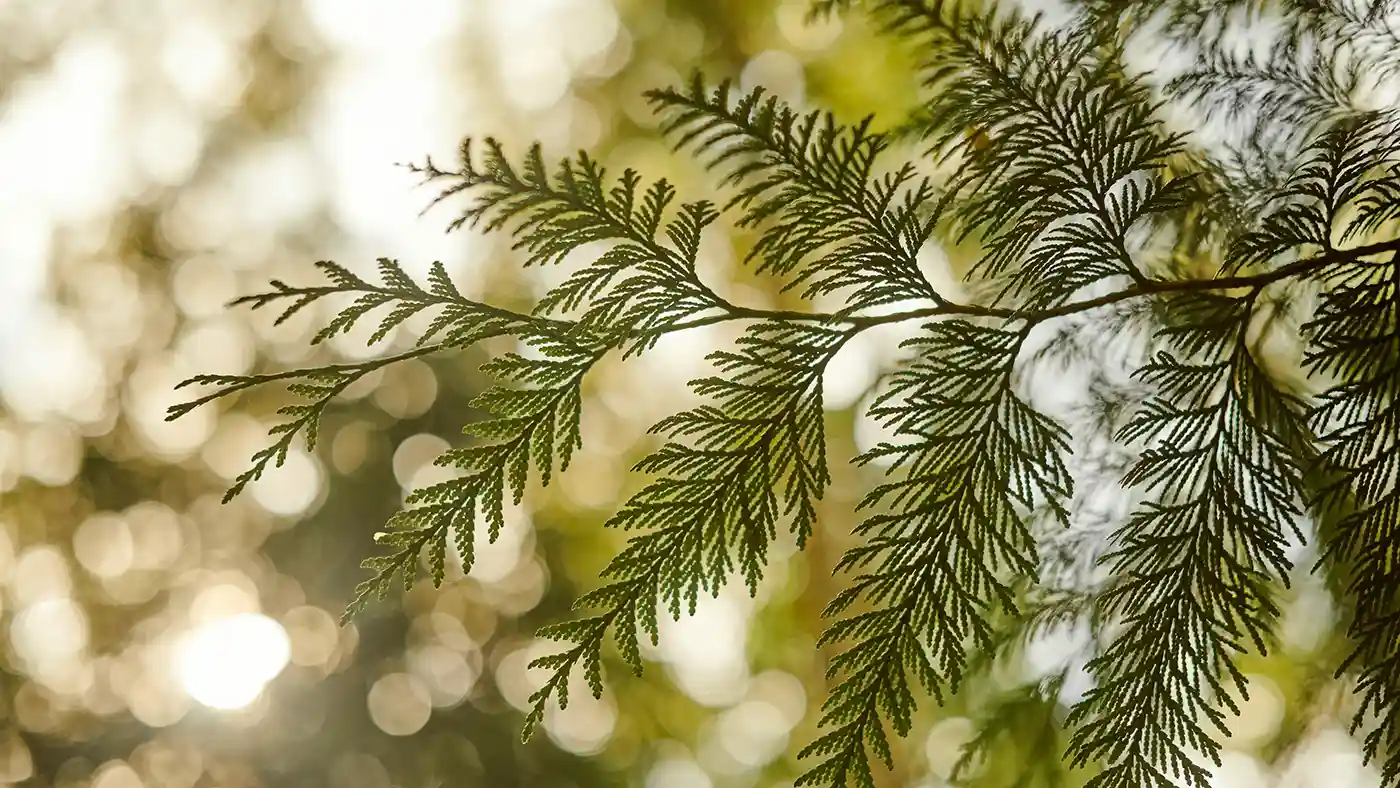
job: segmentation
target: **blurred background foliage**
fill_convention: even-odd
[[[390,367],[357,387],[329,413],[315,454],[300,453],[226,506],[219,498],[265,439],[265,423],[285,400],[272,388],[165,423],[177,381],[200,372],[242,373],[369,357],[410,343],[413,325],[370,347],[363,332],[311,349],[317,316],[305,313],[282,325],[224,304],[274,278],[309,283],[314,260],[328,258],[365,273],[384,255],[420,275],[440,259],[467,295],[525,307],[557,272],[522,272],[505,238],[444,232],[451,206],[418,215],[431,197],[396,163],[452,154],[463,135],[495,134],[519,153],[535,139],[555,158],[583,146],[614,168],[630,166],[677,181],[688,200],[710,195],[711,181],[658,139],[643,90],[676,84],[698,69],[854,119],[873,111],[883,125],[901,118],[917,97],[909,59],[855,17],[808,25],[802,0],[0,0],[0,670],[0,784],[106,788],[641,786],[660,788],[783,785],[799,772],[793,754],[812,734],[824,687],[818,615],[833,593],[830,570],[849,538],[853,506],[870,480],[842,462],[869,441],[853,409],[896,355],[896,336],[866,336],[828,374],[834,483],[822,510],[824,531],[801,556],[780,550],[755,600],[737,587],[665,630],[642,680],[617,669],[601,702],[575,686],[572,704],[527,745],[517,740],[539,624],[565,619],[571,598],[592,585],[621,538],[598,527],[635,482],[625,471],[653,443],[644,430],[688,401],[686,385],[732,329],[701,329],[670,338],[643,359],[608,364],[590,377],[583,452],[558,484],[530,494],[497,544],[480,545],[475,569],[382,604],[343,629],[336,625],[375,533],[411,489],[436,480],[432,460],[476,417],[468,402],[486,384],[475,368],[500,346]],[[1324,681],[1332,621],[1325,592],[1302,585],[1291,655],[1253,666],[1257,684],[1231,753],[1241,786],[1287,759],[1292,743],[1331,715]],[[1010,708],[1019,724],[976,774],[980,785],[1011,785],[1036,758],[1057,779],[1058,748],[1039,722],[1059,709],[1016,694],[1025,666],[1002,666],[926,718],[884,785],[943,785],[978,714]],[[706,237],[705,275],[749,304],[795,307],[774,283],[738,271],[749,238],[716,227]],[[1335,734],[1318,775],[1362,774],[1344,732]],[[959,269],[956,251],[933,271]]]

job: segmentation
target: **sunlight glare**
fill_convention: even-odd
[[[290,656],[290,642],[285,630],[275,621],[261,614],[246,613],[207,623],[190,632],[181,644],[178,659],[178,671],[181,683],[187,693],[198,702],[210,708],[230,710],[242,708],[253,702],[267,685],[286,665]]]

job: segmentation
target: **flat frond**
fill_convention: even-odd
[[[1324,560],[1341,567],[1354,608],[1349,633],[1355,648],[1341,670],[1356,669],[1360,676],[1356,690],[1361,699],[1352,730],[1366,728],[1364,747],[1366,758],[1380,760],[1386,784],[1400,780],[1400,632],[1400,574],[1395,569],[1400,552],[1400,489],[1395,481],[1400,477],[1400,318],[1400,260],[1393,254],[1381,261],[1359,260],[1340,265],[1329,273],[1329,287],[1309,328],[1312,336],[1307,362],[1312,370],[1331,376],[1336,382],[1322,394],[1308,416],[1325,444],[1315,463],[1331,477],[1317,492],[1314,503],[1320,510],[1338,515],[1336,525],[1326,537]]]
[[[1234,122],[1278,140],[1289,134],[1305,134],[1319,124],[1355,112],[1355,98],[1361,78],[1362,61],[1351,56],[1348,48],[1334,48],[1335,40],[1300,24],[1273,31],[1272,46],[1256,45],[1244,51],[1234,48],[1207,47],[1201,62],[1166,85],[1168,93],[1203,111],[1208,116]],[[1269,124],[1254,123],[1259,118],[1269,118]]]
[[[697,277],[696,266],[701,232],[718,216],[714,208],[702,201],[675,206],[676,189],[663,179],[643,188],[640,175],[629,169],[612,181],[603,167],[585,152],[549,167],[538,145],[530,149],[520,166],[513,165],[498,142],[487,137],[478,163],[471,138],[463,142],[458,170],[441,169],[431,161],[411,167],[430,183],[445,183],[434,203],[465,193],[474,199],[449,228],[478,224],[488,231],[508,231],[515,239],[514,248],[526,253],[525,265],[555,265],[576,250],[599,242],[610,248],[539,299],[536,315],[580,311],[579,327],[616,345],[629,344],[629,354],[648,349],[663,332],[685,319],[729,306]]]
[[[1370,113],[1340,120],[1316,135],[1301,151],[1297,162],[1280,189],[1264,207],[1251,231],[1241,234],[1231,245],[1228,270],[1266,265],[1283,255],[1300,255],[1310,251],[1333,252],[1342,244],[1379,229],[1397,209],[1390,197],[1397,190],[1394,172],[1400,152],[1400,116],[1388,113]],[[1344,226],[1340,224],[1346,208],[1355,204],[1361,216]]]
[[[228,502],[272,466],[281,466],[298,434],[304,436],[308,451],[315,448],[320,420],[331,401],[363,376],[400,361],[470,345],[490,337],[513,335],[541,339],[571,334],[570,324],[520,315],[463,297],[439,262],[430,267],[429,287],[423,288],[407,276],[395,260],[379,259],[380,283],[370,283],[337,263],[322,261],[316,264],[330,282],[321,286],[295,287],[274,279],[270,291],[238,298],[233,305],[247,305],[256,310],[276,305],[283,307],[275,322],[280,323],[300,311],[334,295],[354,295],[354,301],[342,308],[312,340],[316,344],[349,330],[378,309],[379,324],[368,340],[373,345],[413,316],[433,309],[438,313],[425,331],[417,337],[415,348],[403,353],[352,364],[336,364],[277,373],[229,376],[214,374],[198,375],[178,386],[213,385],[214,391],[169,407],[166,419],[171,421],[203,405],[269,384],[281,383],[302,401],[282,407],[277,414],[285,418],[268,430],[274,444],[254,454],[251,467],[236,478],[223,499]]]
[[[1182,779],[1196,788],[1207,786],[1210,772],[1195,759],[1198,752],[1219,764],[1219,747],[1209,730],[1225,731],[1226,714],[1215,704],[1234,710],[1231,691],[1246,691],[1234,654],[1250,647],[1262,652],[1278,613],[1273,586],[1287,583],[1286,541],[1302,510],[1298,447],[1306,444],[1299,402],[1273,384],[1245,340],[1258,291],[1245,298],[1192,294],[1176,298],[1172,306],[1192,316],[1163,331],[1174,351],[1161,353],[1139,373],[1157,392],[1119,436],[1146,446],[1124,481],[1153,495],[1113,537],[1114,549],[1105,558],[1115,578],[1099,599],[1106,616],[1117,620],[1118,635],[1089,663],[1098,683],[1072,712],[1072,753],[1076,763],[1102,761],[1105,769],[1088,784],[1096,788],[1169,788]]]
[[[390,553],[365,560],[363,567],[372,574],[359,584],[343,619],[347,620],[372,600],[382,599],[392,587],[393,576],[399,573],[405,588],[413,587],[420,553],[429,549],[430,573],[435,584],[441,584],[445,575],[445,551],[449,539],[453,540],[465,572],[471,569],[479,515],[484,519],[489,540],[494,542],[502,529],[507,505],[521,502],[533,466],[542,483],[548,483],[554,469],[566,470],[574,451],[581,446],[581,380],[602,355],[601,348],[576,346],[563,340],[536,340],[531,343],[541,357],[527,358],[511,353],[484,364],[483,371],[522,387],[495,386],[478,395],[472,405],[491,413],[490,419],[469,424],[463,430],[484,442],[446,451],[434,463],[464,471],[461,476],[413,491],[405,501],[407,508],[394,515],[377,540]]]
[[[908,342],[917,355],[891,378],[889,388],[873,405],[870,412],[902,441],[877,445],[862,460],[886,459],[903,476],[874,488],[862,505],[881,508],[856,529],[866,543],[847,552],[839,567],[855,575],[851,588],[831,603],[826,614],[837,619],[823,636],[823,643],[850,643],[830,664],[829,675],[840,678],[823,708],[822,725],[832,729],[803,752],[826,759],[803,776],[798,784],[839,786],[850,773],[867,780],[866,747],[888,764],[889,756],[883,719],[901,736],[909,733],[917,686],[941,699],[945,689],[956,691],[966,669],[966,648],[991,646],[990,613],[997,608],[1014,611],[1013,578],[1036,575],[1035,546],[1024,517],[1041,502],[1056,505],[1071,494],[1071,480],[1061,458],[1068,437],[1057,424],[1034,410],[1013,391],[1012,374],[1026,333],[953,321],[928,324],[922,335]],[[851,611],[858,601],[869,607],[864,613]]]
[[[483,370],[522,388],[492,387],[474,402],[495,418],[466,427],[468,432],[491,442],[447,452],[437,462],[467,471],[464,476],[414,492],[408,499],[409,508],[394,516],[376,540],[388,551],[363,562],[372,575],[359,585],[345,613],[346,620],[373,599],[384,598],[398,574],[407,588],[415,582],[419,557],[427,549],[431,574],[437,584],[444,578],[447,544],[453,533],[465,567],[470,567],[477,512],[483,511],[493,541],[503,522],[506,490],[519,502],[532,464],[547,484],[553,467],[565,467],[579,442],[580,379],[608,347],[573,323],[519,314],[463,297],[440,264],[431,266],[427,287],[420,286],[393,260],[379,260],[380,282],[371,283],[332,262],[318,264],[331,282],[324,286],[297,288],[275,280],[271,291],[238,299],[256,309],[284,302],[278,322],[322,299],[338,294],[356,296],[314,338],[315,343],[349,330],[376,309],[386,307],[369,342],[377,342],[410,317],[431,309],[438,312],[410,351],[352,364],[337,364],[280,373],[240,376],[200,375],[180,385],[216,385],[215,391],[169,408],[169,420],[216,400],[271,383],[284,382],[288,391],[303,400],[278,410],[285,419],[268,430],[275,442],[253,455],[251,467],[237,478],[224,496],[227,502],[287,457],[296,435],[304,435],[308,451],[315,448],[319,422],[332,400],[365,375],[400,361],[467,346],[491,337],[514,336],[538,351],[538,360],[511,354],[489,362]]]
[[[791,277],[787,287],[805,286],[803,297],[838,292],[847,298],[844,313],[909,299],[943,300],[920,271],[916,256],[932,230],[934,190],[929,180],[918,176],[912,164],[881,175],[877,162],[890,143],[885,136],[869,131],[870,119],[849,127],[838,124],[830,114],[817,111],[801,114],[759,89],[734,98],[729,82],[710,89],[698,77],[687,90],[654,90],[647,95],[664,119],[663,127],[679,148],[689,148],[711,168],[724,173],[724,183],[738,189],[729,206],[741,209],[740,226],[762,228],[748,259],[761,261],[760,269]]]
[[[577,608],[601,608],[596,629],[548,630],[547,636],[571,642],[570,649],[535,663],[553,670],[551,679],[533,698],[532,721],[540,718],[546,703],[566,686],[568,672],[580,665],[596,665],[606,632],[612,632],[620,653],[637,672],[641,670],[639,634],[658,639],[658,607],[676,618],[694,612],[702,592],[716,595],[737,569],[753,594],[766,566],[768,549],[784,519],[801,545],[810,535],[816,519],[816,503],[828,482],[822,400],[822,375],[828,362],[853,333],[849,328],[767,321],[748,328],[733,350],[717,352],[710,357],[720,375],[691,383],[706,403],[661,421],[653,429],[673,438],[638,464],[635,469],[658,477],[630,499],[608,523],[611,527],[640,531],[602,572],[609,584],[579,599]]]
[[[1052,30],[1014,12],[977,12],[944,0],[888,0],[880,4],[892,30],[919,42],[924,80],[933,96],[924,107],[921,131],[944,156],[961,159],[949,191],[964,235],[977,232],[986,251],[974,269],[978,276],[1006,279],[999,296],[1029,311],[1055,306],[1094,283],[1121,276],[1140,283],[1146,278],[1129,245],[1130,231],[1176,209],[1195,192],[1191,177],[1164,177],[1166,162],[1181,150],[1181,136],[1167,133],[1155,116],[1157,106],[1144,80],[1125,75],[1114,51],[1104,52],[1094,37]]]

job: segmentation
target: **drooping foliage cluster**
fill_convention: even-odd
[[[494,142],[463,145],[457,168],[416,167],[442,194],[470,201],[457,223],[511,234],[527,265],[555,265],[581,247],[596,253],[525,314],[466,299],[439,265],[421,286],[386,259],[373,283],[326,262],[327,285],[274,288],[239,301],[295,312],[331,295],[355,294],[316,341],[377,319],[376,340],[420,312],[434,315],[416,348],[390,359],[251,377],[200,376],[214,391],[172,410],[172,416],[247,387],[283,380],[299,398],[231,495],[283,458],[296,434],[311,442],[325,404],[360,377],[393,361],[508,336],[521,348],[485,366],[502,383],[477,401],[492,417],[467,428],[473,440],[438,460],[461,474],[416,492],[384,532],[350,614],[400,581],[411,586],[423,556],[436,582],[454,545],[467,566],[478,527],[494,539],[509,500],[566,468],[580,441],[581,381],[607,353],[644,354],[665,334],[725,321],[745,325],[734,347],[713,353],[714,375],[692,383],[702,403],[654,426],[667,440],[635,468],[651,479],[608,520],[631,537],[577,606],[582,616],[541,631],[561,648],[534,663],[548,674],[525,725],[527,735],[579,670],[598,694],[607,642],[638,672],[661,615],[683,616],[736,577],[755,590],[781,532],[818,539],[817,504],[829,480],[823,410],[823,373],[851,338],[875,326],[911,321],[919,329],[865,411],[888,438],[856,460],[887,475],[861,502],[861,519],[839,568],[848,585],[827,607],[830,689],[800,785],[873,785],[872,763],[891,760],[890,733],[909,734],[920,703],[944,700],[970,674],[1053,625],[1081,621],[1092,628],[1091,687],[1062,720],[1065,763],[1091,767],[1094,788],[1205,786],[1246,685],[1240,656],[1270,649],[1298,544],[1314,544],[1320,571],[1341,579],[1354,649],[1338,673],[1355,677],[1366,754],[1381,764],[1388,786],[1400,782],[1400,409],[1400,112],[1388,94],[1400,76],[1400,10],[1384,0],[1077,1],[1049,19],[1005,2],[987,6],[938,0],[821,1],[812,13],[869,13],[917,54],[928,101],[891,135],[702,79],[648,94],[667,137],[714,172],[729,202],[680,202],[672,184],[605,170],[585,153],[550,166],[537,148],[516,161]],[[757,235],[746,261],[813,304],[810,310],[764,310],[731,302],[699,276],[700,236],[721,217]],[[980,250],[963,300],[933,286],[920,250],[941,242],[973,242]],[[1088,380],[1080,407],[1058,410],[1036,392],[1052,361],[1063,378]],[[1019,696],[1018,720],[1055,704],[1064,672]],[[1301,374],[1283,374],[1280,344],[1298,350]],[[1130,506],[1103,507],[1105,484]],[[999,735],[992,724],[971,745],[978,749]]]

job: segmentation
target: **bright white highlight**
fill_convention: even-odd
[[[275,621],[261,614],[246,613],[207,623],[188,633],[180,645],[177,661],[179,679],[186,692],[199,703],[215,709],[240,709],[252,703],[266,686],[286,665],[290,656],[290,642],[285,630]]]

